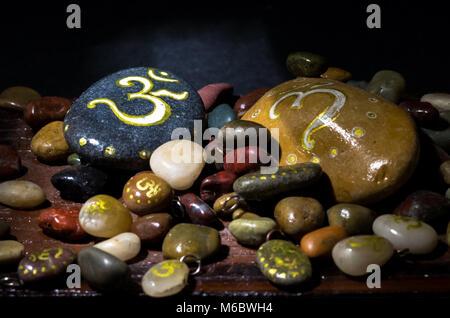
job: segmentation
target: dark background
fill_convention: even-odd
[[[134,66],[151,66],[171,71],[186,79],[197,89],[211,82],[230,82],[238,95],[259,87],[271,87],[291,78],[285,67],[285,60],[288,53],[301,49],[325,55],[332,65],[349,70],[355,79],[369,81],[375,72],[382,69],[392,69],[401,72],[407,80],[407,91],[419,96],[426,92],[449,91],[449,49],[450,11],[442,5],[445,1],[335,1],[331,3],[320,1],[235,1],[151,1],[71,1],[29,3],[19,1],[2,3],[0,11],[0,55],[0,90],[14,85],[25,85],[37,89],[42,95],[75,97],[97,80],[110,73]],[[78,3],[81,7],[82,29],[68,29],[66,8],[69,3]],[[381,7],[382,29],[368,29],[366,8],[369,3],[378,3]]]

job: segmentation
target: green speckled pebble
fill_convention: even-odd
[[[67,163],[70,165],[77,166],[81,165],[81,160],[78,154],[74,153],[67,157]]]
[[[325,58],[319,55],[313,53],[307,52],[296,52],[289,54],[286,61],[286,65],[289,72],[295,76],[308,77],[318,77],[327,70],[328,64]]]
[[[232,235],[237,239],[240,244],[252,246],[257,246],[264,242],[266,237],[267,233],[274,229],[277,225],[273,219],[265,217],[260,217],[256,218],[248,219],[242,218],[231,221],[229,225],[229,229]]]
[[[276,173],[272,174],[263,174],[259,172],[248,173],[236,180],[233,185],[233,189],[245,199],[254,200],[268,199],[277,195],[288,192],[305,188],[313,184],[319,180],[322,174],[322,168],[317,164],[307,162],[288,166],[280,167]]]
[[[308,258],[297,246],[290,242],[282,240],[271,240],[261,245],[257,252],[257,262],[259,268],[266,278],[275,284],[287,286],[301,283],[309,279],[312,275],[312,269],[311,264]]]
[[[355,204],[345,203],[341,203],[331,207],[327,211],[329,225],[341,226],[344,227],[348,235],[367,234],[372,234],[372,224],[377,216],[375,212],[363,206]]]

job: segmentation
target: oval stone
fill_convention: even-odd
[[[412,254],[427,254],[432,252],[436,248],[438,241],[438,237],[436,231],[429,225],[420,221],[407,217],[395,215],[381,215],[373,222],[373,232],[377,235],[385,238],[390,241],[394,248],[398,250],[407,249]]]
[[[63,121],[55,121],[46,125],[37,132],[34,136],[31,142],[31,150],[40,160],[47,161],[60,161],[65,160],[70,154],[69,147],[64,137],[62,129],[63,125]]]
[[[371,264],[382,266],[392,257],[394,250],[392,244],[385,238],[374,235],[361,235],[347,238],[337,243],[332,250],[332,257],[337,267],[343,272],[352,276],[361,276],[367,274],[367,266]]]
[[[185,128],[192,132],[194,125],[194,120],[204,120],[203,104],[199,95],[186,81],[175,75],[165,71],[153,68],[139,67],[119,71],[100,80],[87,89],[73,104],[64,121],[64,134],[72,152],[78,153],[82,158],[92,163],[131,170],[144,169],[148,167],[148,159],[153,151],[158,147],[171,139],[172,131],[177,128]]]
[[[270,88],[258,88],[240,97],[236,102],[233,109],[237,115],[238,120],[239,119],[258,101],[266,92],[270,90]]]
[[[351,236],[361,234],[372,234],[372,224],[377,216],[376,212],[363,206],[355,204],[346,203],[342,203],[333,206],[327,210],[328,221],[329,225],[340,226],[345,228],[347,234]]]
[[[54,187],[60,191],[60,194],[63,199],[79,202],[84,202],[93,196],[104,192],[108,183],[108,175],[99,169],[89,166],[73,166],[60,171],[51,177],[51,181]]]
[[[298,239],[305,234],[310,232],[322,226],[325,219],[325,213],[321,204],[316,199],[305,197],[287,197],[278,202],[275,207],[274,214],[276,220],[282,231],[290,236]]]
[[[201,146],[189,140],[172,140],[162,145],[155,150],[150,159],[150,166],[152,171],[158,176],[163,179],[175,190],[186,190],[190,188],[199,176],[205,164],[205,152]]]
[[[62,121],[73,102],[73,100],[67,98],[59,97],[42,97],[42,98],[30,101],[27,105],[24,112],[24,119],[26,123],[34,129],[38,129],[51,122],[56,121]]]
[[[281,149],[280,165],[287,165],[311,161],[319,164],[329,177],[337,202],[375,202],[387,196],[404,184],[412,174],[418,160],[419,144],[415,124],[411,117],[396,105],[365,91],[337,81],[314,78],[298,78],[279,85],[267,93],[241,118],[265,125],[270,130],[279,129],[279,142]]]
[[[25,282],[34,282],[52,279],[61,276],[66,273],[67,266],[75,261],[76,255],[75,251],[68,247],[50,247],[52,248],[47,248],[31,253],[21,260],[18,267],[18,274],[20,279]]]
[[[173,219],[171,215],[167,213],[153,213],[136,219],[132,225],[131,231],[136,234],[140,238],[142,243],[149,244],[160,244],[169,230],[172,225]]]
[[[18,174],[22,170],[21,160],[16,150],[10,146],[4,145],[0,145],[0,179],[10,177]]]
[[[439,119],[439,111],[435,108],[428,102],[412,101],[403,101],[398,106],[406,111],[415,119],[420,123],[425,124],[434,122]]]
[[[230,105],[226,104],[221,104],[216,107],[209,113],[208,118],[208,127],[211,128],[221,128],[221,127],[229,122],[237,119],[237,115],[236,114],[233,110]]]
[[[191,221],[195,224],[199,224],[209,226],[215,226],[219,224],[216,214],[212,208],[197,196],[192,193],[188,193],[179,197],[179,202],[183,205],[188,216]]]
[[[24,251],[24,245],[21,243],[16,241],[10,240],[3,240],[5,241],[0,241],[0,265],[5,265],[16,264],[22,259]]]
[[[200,198],[206,202],[214,202],[217,198],[221,196],[225,193],[227,193],[232,190],[233,184],[237,177],[234,173],[227,171],[219,171],[219,172],[207,177],[201,182],[200,189]]]
[[[145,214],[157,212],[165,210],[169,205],[173,197],[173,191],[167,182],[150,171],[144,171],[138,173],[130,179],[128,181],[123,188],[122,197],[125,204],[130,210],[139,215],[145,215]]]
[[[180,223],[173,227],[166,236],[163,242],[162,250],[165,258],[174,259],[178,259],[185,255],[196,255],[201,259],[205,259],[215,254],[219,249],[221,245],[219,233],[216,229],[201,225],[184,223]]]
[[[273,219],[265,217],[258,217],[249,219],[243,218],[239,218],[230,222],[228,228],[232,235],[236,238],[239,243],[243,245],[254,246],[258,246],[264,242],[268,233],[275,228],[276,228],[277,224]]]
[[[185,288],[188,282],[189,270],[188,266],[183,262],[176,260],[165,260],[151,267],[143,276],[141,284],[144,292],[151,297],[165,297],[177,294]]]
[[[398,102],[406,86],[406,82],[403,76],[399,73],[394,71],[388,70],[383,70],[376,73],[371,80],[366,88],[367,91],[371,93],[382,97],[394,103]]]
[[[14,86],[16,87],[11,87],[4,90],[0,95],[0,108],[4,108],[17,110],[22,111],[24,110],[28,102],[34,99],[37,99],[41,97],[39,93],[33,89],[27,87],[21,86]]]
[[[450,94],[444,93],[429,93],[431,94],[426,94],[421,97],[421,101],[430,103],[440,111],[449,111],[450,109]]]
[[[314,163],[310,163],[306,162],[290,166],[279,167],[276,173],[270,174],[266,174],[259,172],[248,173],[236,180],[233,185],[233,190],[239,194],[245,199],[250,200],[258,200],[267,199],[283,193],[300,190],[312,185],[318,181],[322,174],[322,170],[320,166]]]
[[[45,194],[41,187],[34,183],[29,181],[23,180],[13,180],[0,183],[0,203],[7,205],[14,208],[23,209],[29,209],[34,208],[42,204],[46,199]]]
[[[290,242],[282,240],[271,240],[261,245],[257,252],[257,263],[259,268],[266,278],[270,280],[272,283],[285,286],[296,285],[308,280],[312,275],[312,266],[307,256],[296,246]]]
[[[317,54],[309,52],[295,52],[288,55],[286,62],[287,69],[291,74],[295,76],[312,77],[318,77],[327,70],[328,66],[327,60],[323,57]]]
[[[320,77],[327,79],[337,80],[338,81],[345,82],[351,79],[353,75],[349,72],[343,69],[335,67],[328,67],[328,68],[325,73],[321,74]]]
[[[93,247],[97,248],[114,256],[118,258],[123,261],[129,260],[133,258],[139,254],[141,246],[141,242],[139,237],[135,234],[130,232],[126,232],[117,235],[109,239],[96,244]]]
[[[43,210],[39,215],[38,224],[43,230],[46,233],[61,239],[66,239],[72,241],[80,240],[85,238],[87,234],[83,229],[80,224],[79,217],[79,213],[80,209],[77,207],[71,207],[54,207]]]
[[[80,211],[79,216],[80,224],[86,232],[94,236],[99,237],[109,238],[121,233],[130,231],[132,219],[130,212],[116,199],[108,195],[98,195],[91,198],[85,202]]]
[[[302,250],[308,257],[313,258],[325,256],[330,256],[333,248],[335,244],[347,237],[347,234],[344,228],[339,226],[327,226],[311,232],[302,237],[300,244]]]
[[[115,290],[119,290],[124,284],[128,280],[130,271],[128,265],[124,262],[116,257],[108,253],[94,247],[89,247],[82,249],[78,256],[78,263],[80,266],[82,276],[89,284],[93,288],[105,291]]]

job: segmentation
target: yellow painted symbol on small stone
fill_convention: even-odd
[[[352,130],[352,135],[358,138],[363,137],[365,134],[365,130],[363,128],[359,127],[354,127]]]
[[[331,158],[335,158],[338,154],[338,149],[333,147],[333,148],[330,149],[330,156]]]
[[[316,156],[313,156],[311,160],[311,162],[318,164],[320,163],[320,158]]]
[[[182,265],[180,261],[174,260],[168,260],[167,262],[166,260],[162,266],[154,266],[151,270],[151,272],[155,275],[159,277],[167,277],[172,275],[177,268],[181,268]]]
[[[161,189],[159,184],[156,184],[155,180],[145,181],[149,178],[145,177],[144,177],[136,183],[136,188],[140,190],[141,191],[147,191],[145,195],[149,198],[151,198],[159,193]]]

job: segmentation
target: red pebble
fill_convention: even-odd
[[[219,224],[216,214],[212,208],[197,196],[192,193],[188,193],[179,197],[180,202],[184,206],[189,217],[193,224],[197,224],[209,226],[215,226]]]
[[[235,174],[239,176],[257,170],[262,164],[260,160],[259,148],[255,146],[248,146],[235,149],[227,153],[224,158],[224,170]],[[264,150],[264,155],[269,156]]]
[[[259,100],[266,92],[270,90],[270,88],[260,88],[255,90],[254,90],[242,96],[238,99],[234,105],[234,110],[238,117],[239,118],[240,118]]]
[[[217,198],[226,193],[232,192],[232,188],[233,184],[237,177],[234,173],[227,171],[221,171],[205,178],[202,182],[200,186],[200,198],[206,202],[214,202]]]
[[[206,112],[210,112],[218,105],[227,102],[232,97],[233,91],[233,86],[227,83],[213,83],[215,84],[210,84],[198,90],[198,94],[199,94],[203,102]]]
[[[84,238],[88,235],[82,228],[79,222],[79,214],[80,208],[76,207],[64,207],[58,208],[52,207],[42,211],[39,217],[38,223],[41,228],[47,233],[55,236],[59,238],[70,240],[79,240]]]
[[[420,122],[427,122],[436,121],[439,117],[439,112],[432,104],[427,102],[413,101],[400,102],[399,107],[408,112],[413,118]]]
[[[24,121],[34,129],[38,129],[53,121],[62,121],[73,102],[73,99],[71,99],[60,97],[42,97],[39,99],[33,100],[28,103],[24,112]]]

